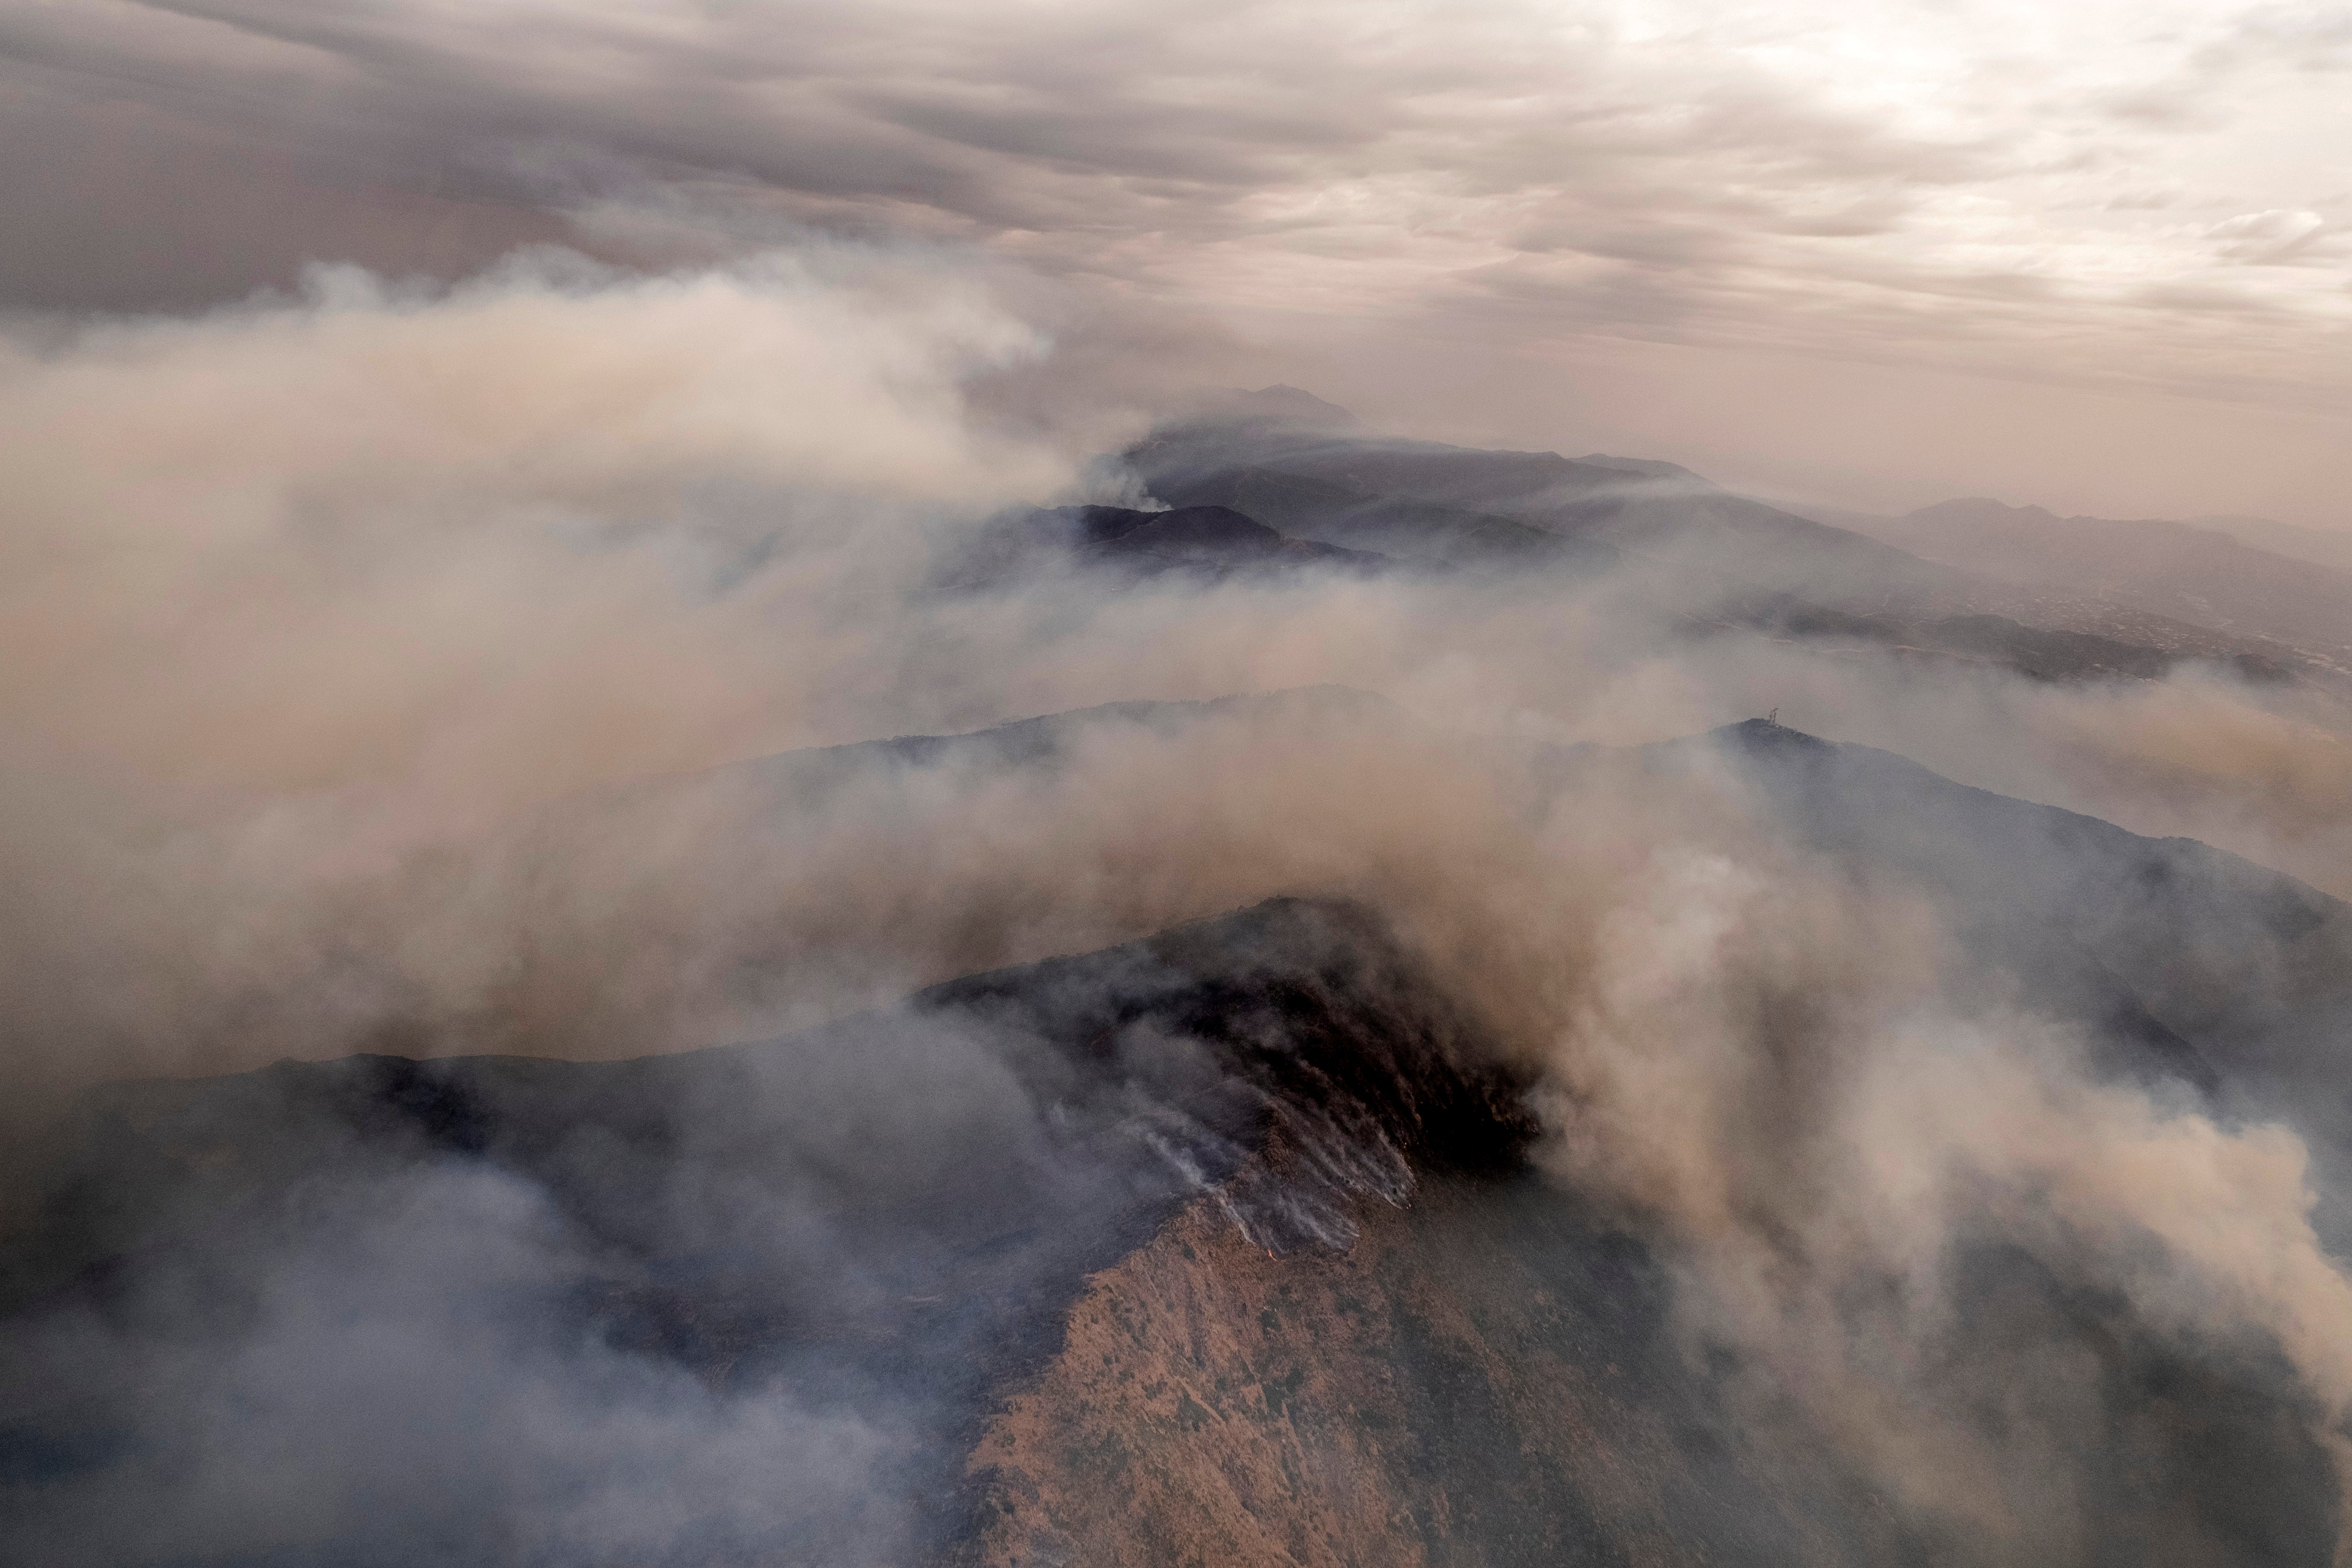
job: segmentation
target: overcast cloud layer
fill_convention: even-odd
[[[1286,376],[1400,426],[1540,446],[1609,446],[1700,462],[1730,481],[1864,505],[1906,506],[1970,489],[2114,516],[2266,510],[2314,524],[2339,522],[2352,331],[2352,10],[2328,4],[1749,5],[1705,0],[1423,4],[888,4],[363,0],[0,3],[0,195],[15,217],[0,253],[0,297],[21,310],[134,309],[238,297],[322,259],[453,276],[534,241],[664,264],[817,229],[984,249],[1157,331],[1218,342],[1239,378]]]

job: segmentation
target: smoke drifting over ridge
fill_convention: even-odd
[[[1052,374],[1056,345],[1001,293],[935,257],[824,251],[652,279],[547,259],[441,293],[327,274],[307,300],[99,329],[5,366],[6,671],[9,1070],[25,1090],[373,1050],[595,1058],[672,1053],[820,1023],[970,972],[1104,948],[1278,896],[1373,910],[1503,1066],[1532,1085],[1542,1164],[1670,1259],[1684,1333],[1738,1352],[1750,1440],[1803,1428],[1986,1560],[2090,1561],[2073,1455],[2101,1391],[2029,1307],[1971,1316],[1963,1253],[2006,1247],[2064,1291],[2122,1299],[2158,1336],[2219,1342],[2286,1391],[2310,1446],[2341,1467],[2352,1369],[2352,1296],[2339,1262],[2341,1155],[2270,1101],[2101,1074],[2080,1021],[2050,1016],[1937,900],[1979,847],[1929,839],[1910,870],[1874,870],[1822,848],[1736,759],[1630,751],[1780,707],[1790,726],[1908,752],[1965,782],[2217,843],[2343,892],[2342,726],[2325,693],[2255,689],[2207,667],[2141,682],[2039,685],[2000,668],[1845,658],[1765,636],[1689,637],[1734,591],[1640,558],[1603,574],[1321,573],[1126,577],[1050,556],[1013,575],[973,576],[971,555],[1027,502],[1146,501],[1140,477],[1099,462],[1161,411],[1076,392],[991,403],[1006,380]],[[901,1391],[710,1386],[622,1345],[533,1342],[512,1303],[602,1257],[532,1182],[485,1169],[399,1169],[251,1262],[257,1306],[225,1366],[176,1346],[175,1302],[201,1294],[163,1263],[137,1282],[142,1318],[45,1321],[18,1363],[63,1379],[121,1357],[142,1454],[202,1448],[194,1477],[94,1464],[25,1504],[62,1562],[255,1552],[354,1517],[436,1531],[436,1489],[462,1491],[460,1559],[701,1561],[823,1519],[888,1562],[916,1532],[893,1461],[919,1419]],[[761,1087],[806,1137],[840,1120],[873,1132],[741,1232],[809,1249],[812,1299],[850,1314],[889,1294],[828,1203],[970,1146],[1081,1190],[1123,1165],[1055,1142],[1055,1100],[1002,1068],[968,1020],[898,1058],[860,1037]],[[469,1399],[509,1465],[483,1480],[403,1437]],[[152,1535],[77,1535],[74,1514],[131,1497],[162,1506]],[[1064,714],[961,744],[857,744]],[[321,1384],[358,1334],[397,1346]],[[382,1449],[337,1405],[392,1410]]]
[[[519,264],[452,294],[407,295],[359,275],[320,274],[309,300],[102,328],[50,353],[16,352],[5,374],[10,471],[5,710],[21,834],[20,954],[91,917],[210,931],[219,993],[292,938],[257,908],[317,879],[383,869],[418,845],[615,777],[854,734],[858,720],[803,677],[873,631],[862,605],[903,584],[927,530],[952,512],[1071,483],[1070,455],[986,431],[965,415],[963,384],[982,370],[1035,358],[1045,342],[974,284],[940,272],[808,255],[723,272],[634,280],[565,263]],[[35,961],[17,994],[39,999],[58,972],[106,951],[76,933]]]
[[[1994,785],[2159,832],[2188,831],[2341,889],[2340,742],[2269,700],[2203,676],[2083,693],[1985,677],[1854,671],[1806,653],[1660,645],[1650,631],[1668,606],[1613,585],[1527,588],[1369,580],[1108,594],[1091,579],[1054,575],[975,596],[940,594],[940,566],[1001,502],[1129,494],[1137,482],[1080,458],[1121,426],[1116,407],[1076,429],[1000,424],[971,406],[974,378],[1041,365],[1049,342],[982,284],[929,261],[825,251],[717,272],[640,279],[576,264],[523,263],[450,294],[405,294],[356,275],[321,275],[309,301],[109,328],[12,364],[6,686],[18,866],[16,1029],[30,1058],[78,1078],[121,1069],[243,1066],[373,1037],[454,1050],[520,966],[524,909],[555,906],[624,946],[647,934],[612,911],[655,888],[656,929],[767,931],[754,911],[873,901],[876,930],[901,918],[872,857],[937,834],[899,876],[984,888],[1023,861],[1050,939],[970,912],[944,927],[1004,931],[982,949],[881,966],[845,994],[861,1003],[968,968],[1119,940],[1297,887],[1282,874],[1220,884],[1192,837],[1003,794],[998,826],[952,784],[899,786],[894,807],[844,789],[774,869],[668,862],[760,810],[757,786],[722,776],[637,810],[628,832],[550,848],[526,818],[600,785],[812,744],[941,731],[1137,698],[1189,700],[1330,683],[1368,689],[1470,734],[1622,743],[1688,731],[1770,707]],[[1212,813],[1216,793],[1301,775],[1232,823],[1238,862],[1260,867],[1328,765],[1313,742],[1264,762],[1221,755],[1208,778],[1146,729],[1147,763],[1098,745],[1056,789],[1115,814]],[[1118,883],[1162,830],[1198,891],[1087,925],[1072,889]],[[670,1049],[759,1031],[764,1016],[721,1010],[727,1026],[639,1021],[616,1050]],[[2168,790],[2189,733],[2197,781],[2248,777],[2244,792]],[[583,1049],[493,1025],[463,1048]],[[210,1020],[245,1041],[234,1057],[179,1058]],[[1276,852],[1354,866],[1359,845]],[[1365,818],[1364,844],[1413,839]]]

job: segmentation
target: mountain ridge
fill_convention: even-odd
[[[340,1237],[374,1237],[328,1296],[380,1335],[429,1310],[371,1270],[416,1268],[494,1218],[447,1203],[448,1187],[539,1194],[551,1279],[470,1284],[462,1298],[529,1345],[532,1379],[672,1367],[719,1400],[761,1402],[785,1386],[812,1420],[848,1398],[896,1423],[850,1503],[820,1489],[770,1521],[723,1525],[739,1551],[838,1561],[1200,1563],[1550,1563],[1568,1551],[1627,1561],[1744,1563],[1955,1561],[1947,1527],[1903,1513],[1796,1425],[1780,1447],[1739,1438],[1728,1350],[1693,1360],[1672,1330],[1670,1255],[1529,1168],[1528,1084],[1366,910],[1280,900],[1124,945],[943,983],[893,1008],[798,1037],[616,1062],[366,1057],[94,1090],[41,1236],[11,1239],[9,1333],[97,1313],[135,1365],[166,1354],[138,1328],[152,1290],[217,1304],[180,1334],[285,1333],[268,1281]],[[1770,824],[1822,851],[1939,886],[1962,941],[2114,1048],[2102,1072],[2183,1084],[2231,1115],[2292,1118],[2334,1170],[2352,1143],[2338,1067],[2352,908],[2223,853],[1955,784],[1903,758],[1755,720],[1643,748],[1528,748],[1556,794],[1592,767],[1732,768]],[[1970,1253],[1960,1276],[2009,1293],[1985,1332],[2090,1333],[2116,1391],[2090,1454],[2133,1451],[2165,1478],[2164,1511],[2122,1481],[2084,1480],[2103,1539],[2229,1562],[2320,1561],[2340,1505],[2260,1361],[2183,1345],[2119,1307]],[[107,1435],[144,1405],[26,1406],[0,1406],[0,1458],[59,1488],[139,1461]],[[465,1491],[421,1494],[369,1518],[388,1555],[336,1528],[283,1543],[270,1562],[376,1562],[469,1518]],[[499,1406],[504,1363],[476,1363],[461,1331],[450,1351]],[[332,1425],[311,1434],[323,1484],[348,1453]],[[877,1494],[913,1500],[903,1524],[880,1529],[866,1510]],[[435,1226],[420,1237],[391,1217],[422,1202]]]

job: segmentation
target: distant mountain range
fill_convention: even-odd
[[[1843,513],[1807,519],[1727,491],[1677,464],[1596,454],[1574,460],[1552,453],[1499,452],[1370,437],[1349,415],[1295,389],[1266,388],[1160,431],[1128,455],[1153,496],[1175,508],[1226,508],[1297,540],[1318,542],[1429,569],[1524,580],[1532,573],[1612,574],[1688,626],[1759,633],[1820,649],[2001,667],[2047,680],[2157,676],[2185,660],[2214,661],[2262,680],[2299,677],[2352,687],[2352,616],[2333,581],[2195,530],[2183,530],[2225,561],[2152,552],[2131,533],[2084,529],[2071,548],[2041,538],[2045,530],[1945,511],[1895,521]]]
[[[2209,529],[2230,535],[2244,544],[2294,559],[2307,561],[2352,573],[2352,532],[2304,527],[2261,517],[2238,515],[2213,515],[2186,519],[2190,526]]]
[[[1837,514],[1850,525],[1927,559],[2004,582],[2104,598],[2210,629],[2276,640],[2352,661],[2352,571],[2273,552],[2213,527],[2157,520],[2120,521],[2084,516],[2061,518],[2040,507],[2012,507],[1980,498],[1938,503],[1894,519]]]

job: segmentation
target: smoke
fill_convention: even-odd
[[[50,349],[8,348],[0,373],[11,493],[0,504],[0,623],[13,653],[0,681],[0,742],[6,749],[13,1054],[76,1076],[183,1066],[155,1037],[205,1037],[211,1012],[238,1013],[257,983],[315,993],[292,1033],[326,1025],[342,1003],[320,972],[343,961],[339,888],[384,874],[415,850],[605,781],[857,734],[870,716],[832,672],[877,661],[877,616],[926,557],[929,534],[1019,496],[1053,497],[1077,480],[1073,453],[991,427],[968,406],[975,380],[1043,356],[1048,341],[974,276],[925,258],[835,250],[773,257],[718,272],[624,278],[560,256],[522,259],[450,292],[408,291],[352,272],[318,272],[301,300],[268,299],[202,318],[100,323]]]
[[[1681,636],[1654,576],[1493,582],[1395,573],[1125,582],[1061,563],[976,588],[956,572],[997,513],[1022,503],[1133,495],[1134,480],[1087,464],[1149,412],[1081,387],[992,405],[989,389],[1073,362],[990,278],[938,258],[836,250],[648,278],[542,257],[445,291],[322,272],[307,292],[190,320],[113,322],[0,364],[0,616],[7,912],[0,918],[11,1077],[23,1090],[376,1049],[608,1058],[672,1052],[823,1022],[950,976],[1098,948],[1282,894],[1375,909],[1537,1089],[1546,1166],[1673,1258],[1689,1339],[1738,1358],[1759,1443],[1800,1422],[1925,1515],[1986,1533],[1985,1559],[2063,1561],[2084,1549],[2074,1467],[2097,1378],[2032,1361],[2063,1350],[2057,1300],[2118,1300],[2158,1338],[2281,1358],[2309,1436],[2341,1461],[2352,1384],[2352,1289],[2314,1226],[2323,1167],[2285,1121],[2100,1072],[2083,1021],[2053,1016],[1940,900],[1979,845],[1925,842],[1919,871],[1869,870],[1814,842],[1733,762],[1613,751],[1782,708],[1792,725],[1906,752],[1967,782],[2222,844],[2343,889],[2342,743],[2323,709],[2290,710],[2209,672],[2090,690]],[[48,1321],[21,1365],[119,1365],[153,1401],[142,1458],[77,1498],[120,1534],[42,1524],[89,1561],[243,1550],[363,1527],[403,1540],[445,1527],[420,1498],[519,1498],[492,1560],[720,1557],[818,1515],[855,1518],[882,1559],[906,1527],[884,1500],[913,1410],[814,1400],[787,1380],[719,1391],[608,1344],[532,1345],[520,1307],[600,1257],[545,1194],[517,1180],[436,1170],[330,1198],[283,1249],[260,1258],[231,1358],[171,1346],[175,1280],[160,1268],[135,1293],[163,1332]],[[874,1136],[825,1154],[861,1190],[955,1142],[1027,1147],[1047,1110],[983,1072],[910,1121],[878,1115],[940,1061],[761,1087]],[[1976,1314],[1997,1248],[2038,1270],[2032,1303]],[[457,1468],[425,1436],[453,1407],[487,1437]],[[948,747],[851,743],[1070,714]],[[811,1199],[760,1234],[787,1251],[831,1222]],[[124,1498],[199,1499],[144,1537]],[[854,1306],[873,1283],[847,1266],[809,1289]]]
[[[437,749],[488,773],[528,756],[541,789],[574,787],[606,772],[616,722],[635,766],[728,755],[746,716],[657,710],[712,701],[721,662],[792,650],[773,614],[781,596],[856,590],[863,574],[887,574],[925,509],[966,511],[1066,484],[1067,460],[1034,446],[988,438],[966,416],[963,388],[977,374],[1043,353],[1040,335],[953,275],[911,278],[908,265],[814,256],[695,276],[622,279],[561,264],[520,265],[446,295],[409,296],[355,273],[317,273],[310,296],[199,319],[96,327],[55,353],[13,352],[5,366],[8,463],[18,478],[5,515],[13,659],[3,700],[11,728],[62,750],[101,753],[178,782],[318,787],[429,764]],[[763,559],[790,554],[790,575],[761,577]],[[759,716],[787,737],[801,711]],[[446,734],[453,707],[475,730]],[[551,742],[585,753],[551,763]]]
[[[43,1560],[60,1563],[208,1560],[320,1551],[351,1563],[412,1562],[420,1543],[462,1561],[702,1561],[793,1538],[813,1517],[854,1521],[887,1554],[905,1539],[888,1496],[910,1411],[871,1401],[861,1410],[812,1401],[785,1375],[716,1390],[683,1369],[593,1340],[570,1344],[533,1331],[598,1258],[541,1188],[480,1171],[428,1168],[313,1193],[303,1223],[270,1246],[247,1238],[222,1253],[240,1272],[241,1332],[213,1339],[202,1316],[220,1297],[163,1263],[144,1269],[130,1303],[50,1318],[13,1337],[8,1405],[56,1407],[45,1371],[78,1369],[68,1408],[89,1453],[37,1454],[79,1484],[36,1489],[12,1475],[11,1536]],[[125,1446],[105,1419],[127,1409],[137,1438]]]
[[[2314,1184],[2303,1141],[2276,1122],[2224,1126],[2180,1090],[2099,1081],[2082,1035],[2047,1017],[2012,1010],[1969,973],[1924,907],[1759,847],[1687,835],[1656,848],[1602,917],[1581,994],[1562,1009],[1541,1099],[1556,1133],[1547,1161],[1579,1190],[1609,1193],[1675,1237],[1688,1332],[1749,1359],[1743,1381],[1748,1419],[1796,1443],[1790,1408],[1904,1503],[1984,1542],[1984,1560],[2077,1561],[2095,1553],[2097,1510],[2088,1455],[2112,1440],[2115,1371],[2081,1347],[2084,1297],[2125,1300],[2129,1317],[2206,1349],[2249,1334],[2277,1346],[2303,1390],[2312,1437],[2347,1476],[2352,1283],[2313,1230]],[[2024,1303],[2000,1299],[2017,1259],[2031,1272]]]

